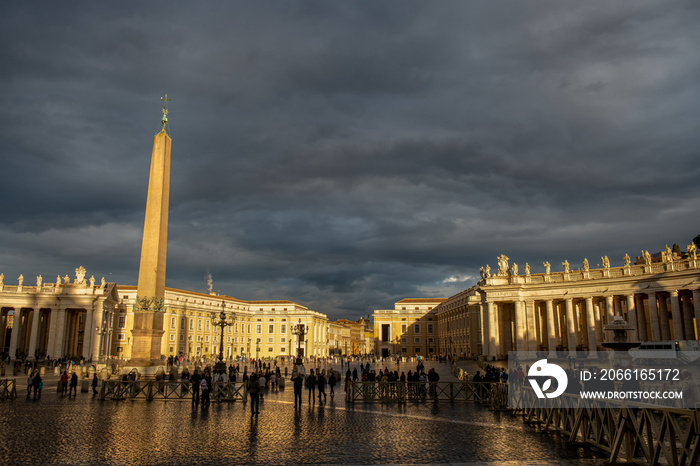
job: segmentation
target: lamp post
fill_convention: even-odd
[[[221,332],[219,358],[218,356],[219,361],[215,364],[214,368],[214,372],[220,374],[226,372],[226,365],[223,360],[224,332],[225,327],[233,325],[236,319],[235,313],[231,315],[231,322],[226,322],[225,304],[222,300],[222,309],[219,315],[219,321],[216,321],[217,317],[215,313],[212,313],[211,317],[212,325],[221,327]]]
[[[292,333],[297,336],[298,345],[297,352],[297,356],[294,363],[293,373],[298,372],[304,373],[303,363],[302,359],[304,355],[301,346],[301,344],[304,339],[307,329],[305,325],[301,323],[301,319],[299,319],[299,323],[294,325],[292,329]]]

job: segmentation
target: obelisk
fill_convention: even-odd
[[[169,200],[171,150],[171,139],[166,131],[167,119],[167,103],[168,99],[167,94],[160,100],[164,101],[162,121],[162,130],[154,136],[142,244],[138,281],[137,302],[133,307],[134,321],[132,332],[133,342],[130,363],[145,369],[146,375],[151,375],[147,368],[164,365],[161,359],[161,341],[163,333],[163,325],[167,240]]]

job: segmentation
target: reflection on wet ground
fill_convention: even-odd
[[[302,409],[294,409],[292,390],[267,393],[261,403],[259,416],[251,416],[249,405],[240,402],[195,406],[188,401],[97,401],[90,394],[80,393],[76,399],[62,398],[53,391],[45,391],[41,401],[31,401],[21,398],[0,403],[0,430],[4,433],[0,445],[0,464],[252,464],[349,463],[355,464],[508,462],[534,464],[596,464],[595,452],[587,448],[567,445],[565,437],[555,434],[543,434],[507,413],[489,411],[481,406],[464,403],[423,403],[403,405],[345,404],[341,387],[335,400],[308,405],[306,392]]]

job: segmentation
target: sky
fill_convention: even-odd
[[[594,269],[607,254],[613,266],[621,265],[626,252],[633,257],[677,243],[684,249],[700,231],[700,3],[693,1],[568,2],[564,1],[425,1],[27,2],[11,0],[0,3],[0,270],[11,285],[21,273],[31,285],[38,274],[48,283],[82,265],[99,280],[134,286],[137,280],[153,136],[161,129],[162,96],[168,93],[172,160],[166,286],[206,293],[209,273],[214,291],[245,300],[288,299],[335,318],[357,319],[405,298],[449,297],[477,283],[480,266],[496,267],[500,253],[539,274],[548,260],[556,272],[567,259],[576,270],[587,257]]]

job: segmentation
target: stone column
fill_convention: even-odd
[[[481,317],[481,327],[482,349],[482,354],[489,354],[489,340],[490,322],[487,307],[482,303],[478,305]]]
[[[695,331],[695,326],[693,320],[693,311],[690,300],[690,293],[684,293],[682,297],[681,304],[683,313],[685,340],[696,340]]]
[[[573,306],[573,302],[572,298],[568,298],[565,300],[566,310],[566,314],[567,326],[566,324],[568,339],[568,349],[572,354],[575,353],[577,343],[576,339],[575,328],[574,313]]]
[[[539,339],[537,333],[536,323],[537,315],[536,317],[537,311],[534,301],[520,303],[524,307],[526,316],[526,326],[525,347],[527,351],[537,351],[539,347],[538,344]]]
[[[589,351],[597,351],[597,339],[595,322],[593,302],[593,298],[589,296],[585,299],[586,307],[586,311],[588,327],[588,343]]]
[[[596,333],[596,341],[599,343],[604,341],[603,329],[602,318],[603,309],[601,305],[601,301],[599,299],[595,299],[593,304],[594,306],[595,321]]]
[[[496,303],[495,307],[499,324],[500,346],[498,349],[499,356],[506,355],[508,350],[513,348],[513,315],[510,307],[505,304]]]
[[[639,329],[637,320],[636,316],[636,312],[634,299],[634,295],[627,295],[626,299],[627,303],[628,318],[629,324],[635,327],[635,330],[630,330],[629,335],[630,341],[639,341],[639,335],[638,331]]]
[[[498,355],[497,351],[500,346],[499,329],[496,313],[497,306],[492,302],[487,302],[486,305],[489,321],[488,349],[488,353],[494,360]]]
[[[20,332],[21,322],[21,308],[14,308],[13,321],[13,325],[10,340],[9,351],[8,349],[10,358],[15,359],[16,357],[15,353],[17,349]]]
[[[556,351],[557,341],[556,342],[555,329],[556,321],[554,317],[554,310],[553,301],[550,299],[546,300],[547,323],[548,343],[548,347],[550,354],[554,355]]]
[[[66,332],[66,309],[58,309],[58,317],[56,320],[56,325],[55,330],[52,329],[54,344],[51,354],[54,358],[61,358],[66,355],[66,348],[64,348]]]
[[[95,304],[93,302],[93,306],[89,309],[86,310],[86,314],[84,327],[82,352],[83,358],[87,361],[94,357],[92,352],[93,348],[93,342],[96,338],[97,334],[94,327],[93,318]]]
[[[650,325],[651,329],[652,341],[661,341],[661,336],[658,311],[657,307],[656,294],[655,292],[649,292],[648,295],[649,310],[650,318]]]
[[[27,358],[31,360],[36,360],[35,355],[36,347],[38,336],[38,330],[40,319],[40,308],[35,308],[32,312],[32,320],[31,329],[29,337],[29,346]]]
[[[684,335],[682,322],[682,318],[679,300],[679,292],[675,290],[670,292],[670,297],[672,310],[672,314],[674,334],[673,336],[674,340],[685,340]]]
[[[635,305],[637,312],[638,329],[638,333],[639,341],[648,341],[647,324],[646,314],[644,304],[643,296],[639,295],[635,295]]]
[[[662,293],[659,297],[659,312],[660,316],[661,332],[662,340],[667,341],[671,339],[670,332],[670,324],[668,314],[667,299],[665,293]]]
[[[514,302],[515,312],[516,336],[516,351],[526,351],[527,347],[526,336],[526,313],[524,307],[524,303],[518,300]]]
[[[697,336],[700,338],[700,290],[693,290],[692,293],[695,318]]]
[[[621,308],[621,298],[614,296],[613,297],[614,316],[620,316],[622,315]]]
[[[606,296],[605,299],[606,304],[607,326],[613,322],[613,318],[615,314],[614,311],[614,301],[613,296]],[[606,332],[606,341],[611,342],[613,338],[612,332]]]

